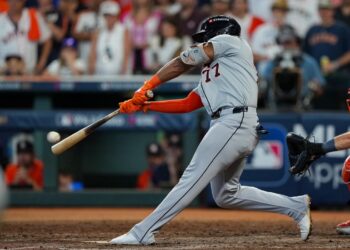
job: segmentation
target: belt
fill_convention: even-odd
[[[217,119],[224,115],[231,114],[246,112],[256,110],[256,108],[245,106],[236,106],[238,107],[234,107],[220,108],[211,115],[212,120],[213,119]]]

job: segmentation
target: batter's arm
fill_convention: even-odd
[[[131,100],[134,105],[143,105],[147,100],[146,95],[147,91],[152,90],[163,83],[173,79],[177,77],[195,67],[202,64],[210,62],[214,57],[214,51],[212,43],[205,43],[203,44],[196,45],[181,53],[181,55],[175,58],[161,68],[150,80],[146,81],[142,87],[135,92]]]
[[[210,43],[205,43],[197,45],[192,47],[193,48],[197,47],[203,50],[208,59],[207,61],[196,63],[196,62],[194,58],[189,58],[188,60],[194,62],[190,64],[189,63],[185,63],[183,59],[179,56],[175,58],[167,64],[160,69],[156,74],[159,78],[161,82],[165,82],[175,78],[193,68],[203,63],[207,63],[212,60],[213,60],[214,56],[214,51],[212,43],[208,42]]]
[[[143,111],[154,111],[164,113],[187,113],[198,109],[202,107],[203,107],[203,105],[199,95],[192,91],[186,98],[180,99],[171,100],[157,101],[147,102],[142,106]]]

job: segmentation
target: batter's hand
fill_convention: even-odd
[[[143,109],[141,105],[135,105],[132,101],[132,99],[129,99],[129,100],[119,103],[119,109],[120,113],[125,113],[129,114],[130,113],[134,113]]]
[[[147,95],[147,91],[149,91],[145,88],[143,87],[139,89],[138,89],[134,94],[131,100],[134,105],[142,105],[150,98]]]

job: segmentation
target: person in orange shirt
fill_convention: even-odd
[[[11,187],[21,187],[26,188],[30,187],[35,190],[43,190],[43,171],[44,167],[43,162],[35,158],[34,148],[32,143],[28,141],[20,141],[17,145],[17,162],[8,164],[6,168],[5,173],[6,184]]]

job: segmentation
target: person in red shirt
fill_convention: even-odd
[[[35,158],[34,148],[32,143],[28,141],[21,141],[16,145],[17,153],[17,162],[8,164],[5,171],[5,176],[6,184],[11,187],[27,188],[30,187],[34,190],[43,190],[43,171],[44,167],[43,162]]]

